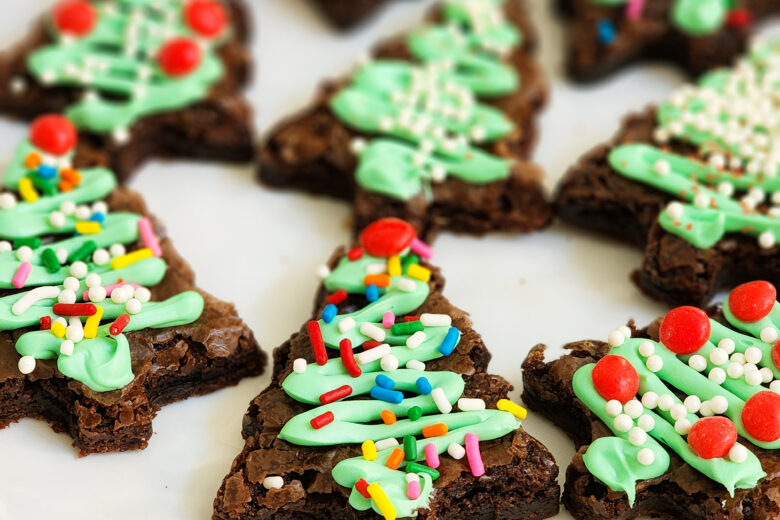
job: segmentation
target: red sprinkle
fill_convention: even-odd
[[[728,26],[733,27],[744,27],[752,25],[754,20],[752,13],[746,9],[732,9],[727,16],[726,22]]]
[[[355,247],[351,249],[350,249],[347,255],[348,259],[351,261],[355,261],[359,259],[363,256],[363,249],[360,247]]]
[[[122,314],[116,318],[109,328],[109,333],[114,336],[115,336],[121,333],[129,323],[131,318],[128,314]]]
[[[91,316],[96,314],[97,310],[94,304],[89,303],[69,304],[58,303],[53,305],[53,312],[60,316]]]
[[[51,317],[47,316],[45,316],[40,318],[40,330],[50,330],[52,322]]]
[[[688,435],[688,442],[694,452],[699,456],[705,459],[709,459],[722,458],[726,456],[737,441],[737,429],[734,423],[726,417],[718,416],[714,417],[707,417],[700,419],[693,424]]]
[[[660,340],[665,346],[678,355],[692,354],[701,348],[707,341],[710,335],[711,328],[708,316],[703,310],[689,306],[684,306],[673,309],[667,313],[662,322],[659,329]]]
[[[391,217],[379,219],[365,228],[360,235],[360,242],[369,254],[380,257],[389,257],[399,254],[410,245],[417,235],[415,228],[408,223],[400,219]]]
[[[340,352],[342,361],[349,374],[353,377],[357,378],[362,374],[362,370],[358,365],[355,359],[351,341],[347,338],[343,338],[340,343]]]
[[[310,423],[314,429],[319,429],[328,424],[334,421],[335,418],[332,412],[328,411],[312,419],[311,419]]]
[[[637,372],[630,362],[621,356],[613,355],[607,355],[597,363],[592,372],[592,379],[595,388],[604,399],[609,400],[617,400],[624,404],[633,398],[639,390],[639,377]]]
[[[307,329],[316,361],[318,365],[325,365],[328,360],[326,349],[319,324],[317,321],[312,320],[307,323]]]
[[[372,498],[371,497],[367,490],[368,483],[365,479],[361,478],[356,481],[354,486],[357,491],[363,496],[368,499]]]
[[[417,316],[406,316],[402,318],[403,323],[404,322],[409,322],[418,321],[421,319]]]
[[[746,403],[743,409],[741,417],[744,427],[749,434],[756,439],[763,442],[773,442],[780,439],[780,395],[773,391],[761,391],[751,397]]]
[[[344,289],[339,289],[331,294],[326,298],[327,303],[337,305],[341,303],[346,299],[348,295]]]
[[[777,293],[775,287],[771,283],[764,281],[753,281],[739,286],[732,291],[728,298],[728,302],[729,308],[736,318],[742,321],[751,323],[758,321],[768,315],[772,308],[777,298]]]
[[[369,350],[383,344],[380,342],[372,340],[368,340],[363,343],[362,346],[364,350]]]
[[[340,387],[325,393],[321,394],[319,398],[321,404],[326,405],[348,396],[352,393],[353,390],[351,386],[347,385],[344,385]]]

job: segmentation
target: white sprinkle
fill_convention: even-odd
[[[772,343],[776,341],[778,336],[777,331],[773,326],[769,326],[762,329],[760,333],[760,337],[762,341],[768,343]]]
[[[76,296],[75,292],[69,289],[63,289],[57,297],[58,303],[68,304],[72,304],[76,302]]]
[[[626,339],[627,338],[631,338],[631,330],[628,326],[624,325],[619,327],[616,330],[620,331]]]
[[[663,359],[658,355],[652,355],[647,359],[646,364],[647,368],[652,372],[656,372],[660,371],[663,367]]]
[[[653,342],[647,340],[640,343],[639,348],[639,353],[644,357],[649,357],[654,354],[655,350],[655,346]]]
[[[367,144],[365,139],[359,138],[354,138],[350,144],[350,148],[354,155],[358,155],[365,149]]]
[[[706,193],[700,192],[694,196],[694,206],[701,208],[707,208],[710,204],[711,199]]]
[[[12,251],[12,246],[10,242],[6,241],[0,241],[0,253],[4,253],[7,252]]]
[[[681,418],[677,420],[674,425],[674,428],[677,433],[681,435],[686,435],[689,433],[692,426],[691,422],[686,418]]]
[[[658,160],[654,165],[653,170],[654,168],[655,173],[661,176],[665,176],[670,173],[671,169],[669,162],[665,160]]]
[[[82,341],[84,337],[83,325],[78,317],[71,317],[69,325],[66,329],[66,338],[76,343]]]
[[[76,205],[73,201],[67,200],[62,203],[60,207],[60,211],[67,216],[74,214],[76,211]]]
[[[461,411],[473,411],[484,410],[486,407],[485,401],[483,399],[475,398],[460,398],[457,403],[458,407]]]
[[[780,380],[773,380],[770,385],[770,389],[775,392],[780,393]]]
[[[624,412],[628,415],[633,419],[636,419],[642,415],[644,411],[643,405],[636,399],[632,399],[627,402],[623,407]]]
[[[758,238],[758,242],[761,248],[765,249],[769,249],[773,247],[776,242],[776,238],[774,234],[770,231],[765,231],[760,234]]]
[[[638,419],[637,423],[640,428],[647,432],[653,430],[655,426],[655,421],[653,417],[648,414],[644,414]]]
[[[715,395],[710,401],[710,407],[714,414],[724,414],[728,409],[728,400],[724,396],[720,395]]]
[[[114,243],[116,244],[111,245],[109,249],[111,257],[115,257],[122,256],[126,254],[126,251],[125,246],[119,243]]]
[[[746,361],[744,354],[737,352],[733,354],[732,354],[730,358],[731,362],[737,363],[743,365],[747,362]]]
[[[88,291],[88,297],[90,302],[97,303],[103,302],[106,298],[107,292],[105,288],[101,286],[91,287]]]
[[[728,454],[728,458],[733,462],[738,463],[742,463],[746,461],[748,456],[748,451],[743,445],[739,444],[735,444],[731,449]]]
[[[748,372],[746,370],[745,376],[745,380],[747,384],[752,386],[756,386],[760,385],[763,381],[763,377],[759,370],[753,370]]]
[[[36,359],[32,356],[22,356],[18,363],[18,367],[19,371],[23,374],[28,374],[34,371],[36,364]]]
[[[623,410],[623,407],[620,401],[614,399],[607,401],[605,406],[605,410],[608,415],[612,417],[615,417],[621,414]]]
[[[92,212],[95,213],[101,213],[105,215],[108,211],[108,206],[106,202],[104,201],[96,201],[92,206]]]
[[[649,466],[655,461],[655,457],[654,453],[651,449],[647,448],[642,448],[637,454],[637,458],[638,462],[644,466]]]
[[[138,287],[134,289],[133,294],[136,299],[142,303],[148,303],[151,299],[151,291],[144,287]]]
[[[116,304],[124,304],[129,300],[130,296],[124,289],[124,287],[116,287],[112,292],[110,297],[112,302]]]
[[[381,440],[375,442],[375,447],[377,451],[382,451],[388,448],[399,445],[398,439],[394,438],[389,438]]]
[[[449,455],[456,460],[460,460],[465,454],[465,448],[457,443],[454,442],[449,445],[447,450]]]
[[[380,342],[384,341],[386,335],[386,331],[382,328],[373,323],[367,322],[363,322],[360,327],[360,332],[364,335],[376,341]]]
[[[714,365],[719,366],[724,364],[728,362],[729,354],[725,351],[719,348],[715,348],[710,352],[709,356],[710,360]]]
[[[699,372],[703,372],[707,367],[707,363],[706,359],[702,356],[697,354],[694,354],[689,358],[688,365],[693,369]]]
[[[412,482],[418,482],[419,480],[419,476],[415,473],[411,473],[411,472],[405,474],[405,478],[407,482],[407,483]]]
[[[400,278],[396,283],[397,289],[407,292],[411,292],[415,291],[417,286],[416,282],[410,279],[406,278]]]
[[[11,91],[14,95],[19,95],[23,93],[27,90],[27,84],[26,80],[22,77],[19,76],[15,76],[10,79],[9,83],[9,87]]]
[[[424,371],[425,369],[425,365],[422,361],[412,359],[407,362],[406,367],[407,369],[420,371]]]
[[[284,484],[284,479],[280,476],[266,476],[263,481],[263,485],[266,490],[277,489],[281,489]]]
[[[717,367],[712,369],[709,373],[708,378],[712,381],[717,384],[723,384],[726,380],[726,372],[721,368]]]
[[[60,347],[60,353],[67,356],[71,356],[74,352],[75,346],[74,342],[68,339],[66,339],[61,342]]]
[[[723,338],[718,344],[718,348],[724,351],[730,356],[735,350],[735,343],[732,339],[728,338]]]
[[[86,277],[88,270],[86,263],[80,261],[72,263],[69,270],[71,275],[79,279]]]
[[[441,387],[437,387],[432,390],[431,395],[437,407],[441,413],[446,414],[451,413],[452,407],[444,391]]]
[[[625,340],[625,336],[618,330],[614,330],[609,334],[608,338],[608,342],[610,346],[614,347],[619,346],[623,344]]]
[[[655,392],[646,392],[642,397],[641,401],[644,407],[651,410],[655,409],[658,405],[659,397]]]
[[[752,346],[747,348],[744,354],[745,359],[747,363],[756,364],[760,363],[763,358],[763,353],[761,349],[754,346]],[[763,329],[762,332],[763,335]]]
[[[60,293],[60,289],[55,286],[44,286],[35,288],[26,293],[15,302],[11,308],[12,313],[18,316],[23,314],[25,312],[35,303],[40,300],[45,299],[57,298]]]
[[[406,344],[408,348],[413,349],[417,348],[426,340],[426,336],[425,332],[421,331],[416,331],[406,340]]]
[[[397,357],[391,354],[388,354],[381,358],[380,367],[385,371],[391,372],[397,370],[399,366],[399,361]]]
[[[64,248],[59,248],[55,251],[55,255],[57,256],[58,261],[62,264],[66,264],[68,259],[69,254],[67,250]]]
[[[357,363],[362,365],[370,363],[380,359],[391,353],[391,348],[389,344],[382,344],[354,355]]]
[[[702,403],[700,398],[695,395],[690,395],[684,400],[684,404],[688,412],[695,414],[699,411]]]
[[[665,394],[660,396],[658,400],[658,408],[663,411],[668,411],[674,403],[674,398],[669,394]]]
[[[293,371],[296,373],[303,373],[306,371],[307,365],[307,361],[303,358],[298,358],[294,360],[293,367]]]
[[[78,279],[74,277],[66,277],[63,283],[64,288],[74,292],[78,291],[80,287],[80,283]]]
[[[440,314],[422,313],[420,316],[420,321],[423,326],[429,326],[434,327],[436,326],[447,327],[451,326],[452,320],[450,316],[446,314]]]
[[[338,327],[341,333],[344,334],[355,328],[356,324],[354,318],[348,316],[341,319],[338,323]]]
[[[323,265],[318,266],[316,273],[319,279],[324,279],[329,276],[331,272],[328,266],[323,264]]]
[[[125,304],[125,308],[128,314],[133,315],[140,313],[142,309],[142,305],[140,301],[134,298],[130,298]]]
[[[33,256],[32,249],[28,246],[21,246],[16,252],[16,256],[20,262],[30,262]]]
[[[710,417],[714,415],[714,414],[711,408],[711,403],[708,401],[703,401],[700,408],[699,413],[701,416],[706,417]]]
[[[771,369],[766,367],[759,369],[759,373],[761,374],[763,381],[763,383],[770,383],[773,379],[773,373]]]
[[[625,414],[620,414],[613,420],[613,425],[616,430],[620,432],[627,432],[634,426],[634,422],[632,418]]]
[[[51,225],[55,228],[61,228],[65,226],[66,222],[66,216],[60,211],[53,211],[49,216],[49,220]]]
[[[647,433],[642,429],[638,427],[632,427],[628,434],[628,439],[631,444],[635,446],[642,446],[646,442],[647,438]]]
[[[99,266],[106,265],[110,261],[110,257],[109,252],[105,249],[97,249],[94,253],[92,259],[95,264]]]
[[[678,420],[687,416],[687,409],[685,405],[680,403],[675,403],[670,407],[669,412],[671,416],[674,420]]]

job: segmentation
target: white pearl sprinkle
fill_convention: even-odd
[[[735,362],[731,362],[728,366],[727,370],[727,374],[729,378],[733,379],[737,379],[742,377],[744,373],[744,369],[742,364]]]
[[[138,287],[134,289],[133,294],[135,299],[142,303],[148,303],[151,299],[151,292],[148,288],[144,287]]]
[[[638,419],[637,423],[640,428],[645,431],[649,432],[653,430],[655,426],[655,421],[653,417],[648,414],[644,414]]]
[[[22,356],[18,362],[18,367],[19,371],[23,374],[28,374],[34,371],[36,364],[36,359],[32,356]]]
[[[306,371],[307,365],[307,361],[302,358],[298,358],[294,360],[293,367],[293,371],[296,373],[303,373]]]
[[[708,378],[713,382],[717,384],[723,384],[726,380],[726,372],[721,368],[717,367],[712,369],[709,373]]]
[[[639,427],[632,427],[628,434],[628,439],[631,444],[635,446],[642,446],[646,442],[647,438],[647,433]]]
[[[751,346],[746,349],[744,355],[745,359],[747,363],[756,364],[760,363],[763,358],[763,353],[761,349],[755,346]],[[762,334],[764,332],[762,329]]]
[[[70,356],[74,353],[75,346],[74,342],[68,339],[66,339],[61,342],[60,347],[60,353],[66,356]]]
[[[58,303],[68,304],[72,304],[76,302],[76,295],[74,291],[69,289],[63,289],[58,296]]]
[[[33,254],[32,249],[28,246],[21,246],[16,252],[17,259],[21,262],[31,262]]]
[[[652,372],[656,372],[660,371],[663,367],[663,359],[658,355],[652,355],[647,359],[646,364],[647,368]]]
[[[760,233],[758,238],[758,242],[761,248],[765,249],[769,249],[773,247],[776,242],[776,238],[774,234],[770,231],[765,231]]]
[[[134,298],[130,298],[125,304],[125,308],[128,314],[134,315],[140,313],[142,309],[142,305],[141,302]]]
[[[609,334],[608,341],[609,345],[613,347],[622,345],[625,340],[625,336],[618,330],[614,330]]]
[[[655,409],[658,405],[659,397],[655,392],[646,392],[642,397],[641,401],[644,407],[651,410]]]
[[[718,395],[713,397],[710,401],[710,407],[714,414],[724,414],[728,409],[728,401],[724,396]]]
[[[711,403],[708,401],[703,401],[700,408],[699,413],[701,416],[706,417],[710,417],[714,415],[714,414],[711,408]]]
[[[624,412],[628,415],[633,419],[636,419],[642,415],[644,411],[644,407],[638,400],[632,399],[627,402],[623,407]]]
[[[674,403],[674,398],[669,394],[665,394],[660,396],[658,400],[658,408],[663,411],[668,411]]]
[[[655,460],[655,454],[651,449],[647,448],[642,448],[637,454],[637,458],[638,462],[644,466],[648,466],[652,464]]]
[[[87,287],[91,288],[102,285],[102,280],[99,274],[95,273],[91,273],[87,275],[85,282]]]
[[[615,417],[621,414],[623,410],[623,407],[620,401],[614,399],[606,402],[605,409],[606,413],[611,417]]]
[[[638,349],[640,354],[644,357],[648,357],[654,354],[655,350],[655,346],[653,342],[648,340],[641,342]]]
[[[729,450],[728,457],[732,462],[740,464],[746,462],[748,455],[748,451],[742,444],[736,444]]]
[[[695,414],[699,411],[702,403],[700,398],[695,395],[690,395],[684,400],[684,404],[688,412]]]
[[[126,254],[126,250],[123,244],[116,243],[112,245],[111,245],[109,249],[109,250],[111,257],[117,257],[122,256]]]
[[[703,372],[707,367],[707,363],[706,359],[702,356],[697,354],[693,354],[689,359],[688,363],[689,367],[699,372]]]
[[[380,362],[380,365],[383,371],[395,371],[399,366],[399,361],[397,357],[391,354],[383,356]]]
[[[671,167],[668,161],[664,160],[659,160],[655,163],[653,168],[656,174],[660,176],[664,176],[668,175],[671,171]]]
[[[715,348],[710,352],[709,356],[710,360],[714,365],[719,366],[724,364],[728,362],[729,356],[727,352],[719,348]]]
[[[773,326],[769,326],[764,328],[760,331],[760,337],[762,341],[768,343],[772,343],[776,341],[778,336],[777,331]]]
[[[634,423],[633,419],[629,416],[625,414],[620,414],[613,420],[613,425],[616,430],[620,432],[627,432],[633,427]]]
[[[755,386],[762,384],[763,380],[761,373],[757,370],[753,370],[745,373],[745,380],[748,385]]]
[[[88,270],[86,263],[80,261],[72,263],[69,270],[71,275],[79,279],[86,277]]]
[[[284,484],[284,479],[280,476],[266,476],[263,481],[263,485],[266,490],[277,489],[281,489]]]
[[[724,338],[718,343],[718,347],[729,355],[731,355],[735,350],[735,342],[730,338]]]
[[[762,367],[759,371],[762,377],[763,383],[769,383],[773,380],[774,376],[772,371],[771,369],[767,367]]]
[[[92,259],[95,264],[99,266],[106,265],[110,260],[110,256],[109,252],[105,249],[99,249],[94,252]]]
[[[78,279],[74,277],[66,277],[63,283],[63,287],[68,290],[75,292],[80,288],[80,283]]]
[[[66,222],[66,216],[60,211],[53,211],[49,216],[49,220],[51,225],[55,228],[61,228],[65,226]]]
[[[690,421],[686,418],[681,418],[675,421],[674,428],[677,433],[681,435],[686,435],[689,433],[692,426]]]
[[[665,210],[669,217],[675,220],[679,220],[683,216],[684,212],[684,206],[680,202],[676,201],[671,201],[667,206]]]
[[[107,292],[105,288],[101,286],[94,286],[89,289],[88,292],[89,301],[94,303],[98,303],[103,302],[106,298]]]

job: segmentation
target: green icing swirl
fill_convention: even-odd
[[[672,23],[681,31],[692,36],[705,36],[715,33],[723,27],[729,10],[732,6],[733,0],[676,0],[672,5],[670,16]],[[604,6],[615,7],[627,4],[628,0],[589,0],[594,4]]]
[[[286,423],[279,434],[279,438],[300,445],[318,446],[353,443],[410,435],[419,436],[425,426],[444,422],[450,430],[445,436],[417,440],[418,461],[425,461],[424,446],[432,442],[441,454],[454,442],[462,444],[466,433],[476,433],[481,441],[499,438],[517,429],[520,423],[509,413],[497,410],[486,410],[441,414],[430,395],[419,395],[405,399],[399,404],[375,400],[341,401],[313,408],[296,416]],[[442,388],[451,404],[455,404],[466,386],[460,375],[449,371],[432,372],[403,369],[388,372],[381,369],[379,360],[361,366],[362,374],[355,379],[349,375],[340,358],[332,358],[324,365],[309,364],[303,373],[292,372],[282,383],[283,391],[298,401],[316,406],[322,393],[349,384],[353,390],[350,398],[368,394],[377,375],[384,374],[396,381],[394,389],[409,393],[420,393],[415,383],[420,376],[426,377],[433,387]],[[337,348],[342,338],[349,338],[356,349],[369,338],[360,333],[361,323],[380,323],[385,313],[390,311],[399,316],[412,312],[425,302],[430,290],[427,283],[403,276],[393,276],[390,285],[379,299],[352,313],[338,315],[329,323],[318,320],[327,347]],[[333,469],[333,477],[341,486],[352,487],[361,477],[369,482],[379,482],[400,517],[414,516],[416,510],[427,506],[433,487],[430,475],[421,474],[421,496],[413,501],[407,497],[404,470],[391,470],[385,464],[393,448],[388,448],[378,453],[377,459],[371,462],[359,456],[339,462]],[[430,361],[442,356],[438,349],[450,327],[425,326],[426,340],[414,350],[405,345],[406,336],[387,336],[385,342],[391,345],[391,353],[398,358],[401,367],[411,360]],[[364,280],[368,266],[386,261],[366,254],[354,262],[344,257],[324,282],[327,290],[343,289],[350,293],[364,293]],[[372,502],[353,489],[348,501],[358,510],[377,509]],[[316,431],[310,424],[310,420],[328,411],[334,413],[335,421]],[[382,410],[391,410],[399,420],[388,426],[380,422]],[[343,334],[338,329],[339,322],[348,318],[356,320],[356,327]],[[408,410],[419,405],[424,415],[415,421],[408,419]],[[399,290],[398,283],[402,279],[414,281],[414,290]]]
[[[77,127],[100,133],[129,128],[137,119],[147,115],[179,109],[205,98],[212,85],[222,77],[225,68],[214,49],[221,41],[201,40],[202,56],[201,62],[195,71],[183,77],[170,77],[162,71],[156,61],[157,51],[166,40],[178,36],[195,36],[187,26],[180,13],[185,9],[183,0],[119,0],[109,3],[97,3],[98,19],[93,31],[81,38],[63,37],[51,23],[50,30],[56,43],[37,49],[28,56],[27,64],[31,73],[42,83],[48,85],[85,87],[92,90],[91,94],[68,108],[65,113]],[[131,48],[128,43],[128,35],[131,31],[135,33],[135,46]]]

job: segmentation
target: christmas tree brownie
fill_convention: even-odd
[[[148,157],[171,156],[249,162],[253,153],[252,110],[240,92],[250,75],[250,56],[246,43],[248,37],[247,16],[240,0],[62,0],[43,16],[26,39],[0,56],[0,111],[21,118],[31,118],[44,112],[64,112],[76,125],[82,134],[79,146],[99,164],[114,171],[122,182]]]
[[[246,442],[217,495],[214,514],[215,519],[358,518],[439,518],[496,518],[541,519],[557,514],[559,504],[558,467],[544,446],[522,430],[519,419],[525,417],[525,410],[507,399],[511,384],[485,371],[491,356],[466,315],[441,295],[444,281],[439,271],[427,263],[432,251],[420,241],[411,225],[393,217],[374,222],[360,234],[360,246],[338,250],[321,270],[324,280],[316,298],[314,317],[274,353],[273,382],[249,406],[242,432]]]
[[[546,86],[540,68],[532,55],[535,37],[523,0],[443,0],[420,29],[377,46],[371,59],[359,66],[349,78],[324,84],[311,107],[274,127],[259,151],[261,181],[271,186],[291,188],[353,201],[355,232],[379,218],[393,215],[412,223],[426,240],[442,229],[479,234],[495,230],[527,232],[546,226],[552,217],[541,183],[541,169],[526,160],[536,136],[536,116],[546,99]]]
[[[780,312],[775,286],[763,280],[737,286],[720,307],[706,311],[690,306],[675,308],[645,329],[639,330],[631,323],[610,333],[608,342],[582,341],[565,346],[571,352],[556,361],[544,362],[544,346],[535,346],[524,364],[524,402],[565,430],[577,446],[577,452],[567,471],[563,502],[577,520],[624,520],[645,516],[656,518],[698,520],[731,519],[770,519],[780,517],[780,458],[776,449],[780,448]]]
[[[749,55],[729,69],[719,69],[704,76],[697,84],[683,86],[656,108],[628,116],[615,139],[589,152],[568,171],[558,188],[555,204],[557,214],[570,223],[613,235],[644,248],[644,263],[633,277],[648,295],[677,304],[705,305],[717,291],[757,277],[780,283],[780,248],[775,244],[780,236],[780,176],[779,104],[776,95],[780,65],[780,39],[757,44]]]
[[[32,123],[29,139],[22,142],[4,174],[0,198],[0,428],[26,417],[44,419],[56,430],[70,434],[80,455],[145,448],[152,433],[151,421],[162,405],[196,395],[208,393],[262,372],[266,361],[252,334],[231,305],[195,288],[193,271],[176,252],[159,221],[150,216],[139,194],[118,185],[109,169],[88,166],[91,157],[80,156],[75,125],[61,115],[43,115]]]
[[[780,3],[773,0],[558,0],[558,5],[567,21],[568,50],[567,69],[570,76],[576,81],[591,81],[600,79],[631,63],[645,59],[662,60],[676,63],[693,75],[698,75],[716,67],[730,64],[736,57],[744,52],[756,22],[775,14],[780,14]]]

